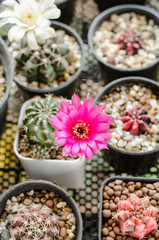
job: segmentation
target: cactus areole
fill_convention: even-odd
[[[155,207],[150,205],[149,199],[148,197],[142,198],[140,198],[133,194],[131,197],[126,200],[120,201],[118,204],[118,211],[115,215],[115,220],[118,222],[122,232],[125,235],[129,235],[133,237],[141,239],[143,238],[152,231],[157,228],[157,223],[156,219],[158,211],[159,210]]]

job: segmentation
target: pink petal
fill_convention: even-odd
[[[91,98],[89,94],[87,94],[87,98],[85,98],[84,103],[83,105],[87,107],[88,111],[92,110],[94,106],[94,102],[92,98]]]
[[[74,158],[75,157],[79,154],[80,147],[80,143],[76,142],[76,143],[72,145],[72,150],[71,154]]]
[[[107,143],[98,143],[98,147],[101,149],[108,149]]]
[[[81,104],[79,96],[74,93],[72,97],[71,96],[72,103],[75,107],[77,110],[80,105],[81,107]]]
[[[64,124],[55,116],[53,116],[49,118],[49,121],[52,127],[57,128],[55,129],[63,130]]]
[[[100,133],[100,135],[106,140],[104,141],[109,141],[112,137],[110,133],[108,132],[104,133]]]
[[[63,130],[56,132],[56,136],[59,138],[66,138],[71,136],[71,133],[68,131],[61,131]],[[54,136],[55,136],[55,135],[54,134]]]
[[[69,116],[65,113],[61,111],[59,112],[57,112],[56,116],[57,116],[59,120],[65,122],[69,120]]]
[[[77,117],[78,117],[78,112],[76,108],[72,105],[71,105],[68,107],[69,111],[69,116],[72,120],[73,119]]]
[[[94,127],[96,128],[96,132],[105,132],[109,129],[109,125],[105,123],[99,123]]]
[[[100,113],[101,112],[105,109],[106,105],[107,104],[101,104],[103,105],[98,105],[97,108],[99,108]]]
[[[105,142],[104,138],[100,135],[102,134],[94,134],[93,139],[97,142],[101,143]]]
[[[100,105],[93,108],[89,113],[89,117],[93,118],[93,119],[97,117],[101,112],[102,111],[104,110],[105,106],[105,104],[101,105]]]
[[[81,106],[80,106],[78,110],[79,118],[81,117],[84,118],[82,117],[87,118],[87,114],[88,114],[87,108],[83,105]]]
[[[68,145],[65,145],[62,151],[63,156],[67,156],[71,154],[72,145],[70,144],[66,144]]]
[[[55,140],[55,145],[60,146],[64,146],[66,144],[67,140],[66,138],[59,138]]]
[[[86,142],[82,141],[84,142],[81,141],[80,143],[80,147],[81,151],[80,152],[84,154],[85,154],[87,147],[87,146]]]
[[[68,106],[71,104],[69,102],[63,101],[60,106],[60,109],[59,110],[64,112],[68,114]]]
[[[90,140],[88,143],[89,147],[92,149],[93,153],[98,154],[98,149],[96,144],[94,140]]]
[[[93,153],[89,146],[88,145],[85,153],[85,156],[87,160],[92,160],[93,156]]]
[[[102,113],[98,115],[95,120],[97,121],[95,122],[101,123],[99,122],[104,122],[108,124],[109,125],[113,123],[114,122],[114,118],[110,116],[105,113]]]

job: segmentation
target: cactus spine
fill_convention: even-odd
[[[45,44],[39,46],[39,47],[38,51],[34,51],[28,48],[27,47],[26,43],[24,41],[23,44],[22,49],[19,50],[19,54],[16,56],[17,68],[22,70],[25,77],[26,75],[28,82],[36,81],[41,82],[47,83],[52,82],[52,81],[60,76],[62,76],[67,72],[70,62],[72,62],[73,56],[73,52],[64,43],[64,36],[65,32],[61,30],[58,30],[55,37],[46,41]]]

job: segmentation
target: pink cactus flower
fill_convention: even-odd
[[[94,103],[89,94],[87,96],[82,105],[79,97],[75,94],[71,97],[72,103],[64,101],[58,105],[58,110],[56,116],[52,116],[49,120],[51,124],[56,130],[52,134],[56,137],[55,144],[58,146],[62,146],[64,147],[62,151],[63,156],[71,155],[72,157],[81,156],[85,155],[86,159],[92,160],[94,154],[98,154],[98,149],[107,149],[107,141],[111,139],[111,131],[109,128],[114,121],[113,117],[110,116],[105,113],[102,113],[105,107],[105,104],[94,107]]]

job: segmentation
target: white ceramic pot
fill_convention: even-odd
[[[27,101],[22,105],[19,117],[18,128],[15,139],[14,144],[14,151],[16,155],[19,159],[30,178],[34,179],[38,179],[47,180],[55,183],[63,187],[74,188],[79,188],[83,185],[85,177],[85,157],[76,159],[66,160],[48,159],[44,160],[40,160],[22,156],[18,151],[19,133],[19,127],[21,126],[25,113],[26,108],[30,105],[33,100],[34,99],[31,99]]]

